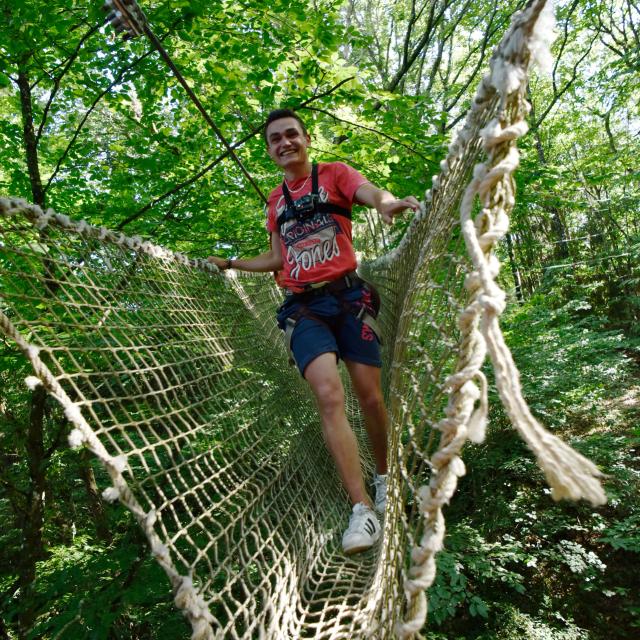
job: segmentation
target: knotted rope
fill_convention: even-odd
[[[532,415],[523,397],[517,368],[502,335],[498,320],[505,307],[506,294],[495,281],[501,265],[492,250],[508,230],[510,213],[515,203],[515,187],[512,176],[519,163],[519,154],[514,142],[527,131],[526,117],[529,107],[524,97],[526,70],[531,57],[545,58],[548,54],[549,36],[552,32],[553,15],[543,0],[538,0],[514,17],[511,28],[503,40],[506,44],[491,61],[491,72],[483,80],[476,96],[466,125],[443,165],[444,172],[457,161],[456,151],[467,144],[475,112],[480,111],[498,94],[500,100],[497,114],[480,133],[488,160],[475,166],[473,178],[466,190],[460,207],[460,222],[467,250],[475,269],[464,279],[470,302],[459,316],[460,350],[456,372],[447,378],[449,399],[444,418],[435,426],[441,433],[439,448],[429,461],[432,471],[430,483],[419,488],[418,494],[424,525],[422,537],[411,551],[411,566],[404,584],[407,600],[407,618],[397,626],[398,637],[412,638],[424,625],[427,612],[426,590],[432,585],[436,574],[436,554],[443,546],[445,523],[442,509],[450,500],[465,469],[460,453],[466,440],[484,441],[488,407],[486,378],[481,370],[488,352],[492,362],[500,398],[513,425],[534,454],[552,490],[552,498],[586,499],[594,505],[604,504],[606,497],[599,481],[602,475],[595,465],[542,427]],[[472,214],[476,197],[480,202],[481,210],[474,218]]]

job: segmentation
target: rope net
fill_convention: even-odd
[[[453,143],[421,210],[397,250],[361,268],[363,276],[374,281],[381,294],[385,368],[383,374],[391,422],[389,494],[382,544],[365,554],[345,558],[339,542],[350,513],[348,501],[325,449],[313,398],[299,375],[291,368],[273,312],[282,298],[271,277],[225,272],[135,238],[130,238],[15,200],[0,199],[0,325],[33,364],[36,375],[27,384],[42,384],[61,403],[72,426],[70,445],[87,447],[102,461],[113,483],[102,495],[127,505],[145,531],[153,554],[170,578],[176,603],[191,620],[194,638],[413,638],[425,624],[426,590],[435,575],[434,557],[444,538],[443,504],[449,501],[464,466],[458,454],[466,439],[482,440],[487,388],[480,369],[488,349],[506,410],[537,457],[557,497],[586,498],[597,504],[604,500],[594,467],[537,425],[520,396],[516,372],[496,326],[505,296],[494,282],[498,267],[491,247],[506,231],[514,194],[511,175],[517,163],[516,138],[524,132],[526,68],[532,51],[544,48],[548,23],[534,27],[545,2],[537,1],[518,14],[493,57],[491,73],[484,78],[463,128]],[[373,473],[363,422],[345,376],[348,416],[360,442],[366,476]],[[473,171],[484,145],[488,160]],[[462,201],[462,226],[453,215]],[[466,243],[473,265],[463,256]]]

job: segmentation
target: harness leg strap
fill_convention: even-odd
[[[295,359],[291,348],[293,331],[294,331],[297,321],[298,320],[288,317],[285,322],[285,342],[289,358],[289,365],[295,365]]]
[[[364,324],[368,325],[375,335],[381,345],[383,344],[382,338],[382,334],[381,329],[376,319],[370,314],[366,310],[364,306],[360,308],[360,309],[356,317],[361,320]]]

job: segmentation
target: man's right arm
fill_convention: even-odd
[[[231,268],[251,272],[265,272],[278,271],[282,269],[282,259],[279,233],[271,232],[271,246],[270,250],[253,258],[243,259],[234,259],[230,260],[214,256],[209,256],[208,261],[216,265],[219,269],[224,270]]]

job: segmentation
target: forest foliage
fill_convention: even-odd
[[[505,328],[533,411],[553,430],[596,461],[607,473],[608,506],[600,509],[551,502],[530,456],[516,439],[495,400],[488,441],[466,450],[467,473],[448,512],[449,533],[430,598],[430,638],[606,639],[638,637],[640,606],[636,591],[640,534],[638,439],[639,394],[640,236],[640,4],[635,0],[561,0],[556,3],[557,30],[552,70],[533,74],[529,87],[532,108],[517,175],[518,201],[503,251],[502,283],[511,293]],[[261,126],[271,108],[296,107],[309,124],[315,160],[346,160],[374,182],[400,195],[424,193],[464,115],[492,51],[522,0],[311,0],[194,0],[150,1],[142,3],[154,31],[265,194],[280,180],[265,152]],[[99,2],[83,0],[0,0],[0,195],[18,196],[80,219],[147,238],[190,255],[252,256],[267,248],[261,194],[251,186],[145,38],[123,43],[105,23]],[[6,524],[0,533],[0,638],[187,638],[189,629],[170,601],[168,586],[127,513],[101,504],[99,467],[66,447],[68,423],[41,391],[28,392],[22,383],[29,367],[5,338],[0,344],[0,516]],[[360,211],[362,255],[371,256],[399,241],[407,221],[386,230],[365,211]]]

